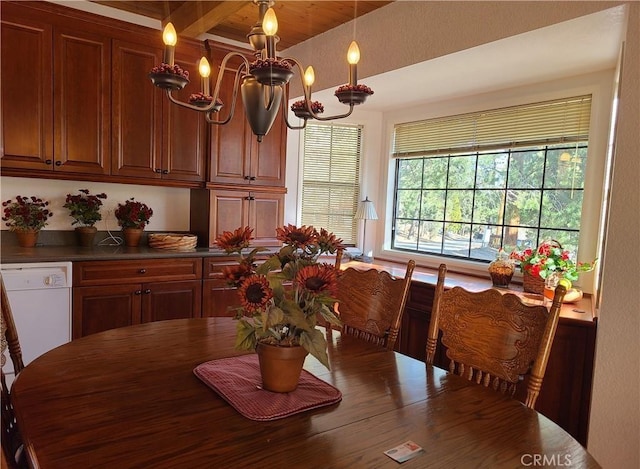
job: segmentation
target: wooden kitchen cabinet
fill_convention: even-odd
[[[205,175],[205,120],[202,114],[175,105],[170,102],[164,91],[152,85],[148,75],[152,68],[162,62],[163,50],[158,31],[157,38],[147,37],[139,42],[114,39],[113,52],[113,146],[111,174],[115,176],[168,181],[184,181],[203,182]],[[188,45],[176,50],[176,63],[191,73],[191,82],[183,89],[173,94],[178,100],[187,101],[190,94],[199,91],[201,86],[195,65],[202,55],[200,47]]]
[[[541,391],[536,403],[536,410],[560,425],[582,444],[586,446],[589,415],[595,346],[596,321],[578,321],[561,317],[559,321]],[[435,289],[434,285],[413,281],[405,309],[396,349],[399,352],[424,361],[426,356],[426,341]],[[445,347],[438,343],[434,362],[436,366],[446,370],[449,365]],[[526,397],[526,381],[519,385],[516,397],[522,400]]]
[[[73,305],[72,334],[74,339],[97,332],[138,323],[169,319],[197,317],[201,317],[202,291],[202,258],[171,258],[169,259],[155,259],[116,261],[98,261],[76,262],[73,266]]]
[[[208,181],[213,183],[258,186],[285,187],[286,132],[287,128],[284,122],[281,108],[269,133],[265,135],[262,142],[258,143],[257,137],[253,134],[246,118],[240,91],[237,92],[233,119],[226,125],[211,126],[210,141],[210,161]],[[225,74],[222,82],[220,96],[223,102],[223,107],[217,119],[225,119],[229,112],[233,99],[234,72],[242,63],[241,59],[235,58],[227,63],[226,69],[220,72]],[[247,53],[245,50],[209,41],[207,43],[210,58],[218,68],[225,55],[230,51]],[[212,87],[215,83],[217,77],[212,77]],[[250,62],[255,59],[249,58]]]
[[[92,29],[84,22],[69,18],[62,22],[52,21],[51,15],[40,10],[3,2],[2,7],[2,129],[2,170],[42,171],[45,175],[54,172],[77,174],[104,175],[109,173],[110,147],[110,85],[111,39],[101,31]]]
[[[202,246],[212,247],[216,238],[225,231],[233,231],[240,227],[248,226],[254,229],[253,234],[252,246],[277,246],[281,245],[276,236],[276,228],[282,225],[284,214],[284,193],[253,190],[233,189],[192,189],[190,204],[190,231],[198,235],[198,243]]]

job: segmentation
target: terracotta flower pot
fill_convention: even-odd
[[[94,226],[83,226],[79,227],[76,227],[75,230],[77,234],[79,245],[83,247],[92,247],[94,242],[95,237],[97,233],[97,228]]]
[[[33,247],[36,245],[38,236],[39,234],[39,230],[19,230],[21,231],[16,230],[15,232],[17,237],[18,243],[20,247]]]
[[[137,228],[126,228],[122,230],[126,247],[136,247],[139,245],[140,241],[143,231],[143,229]]]
[[[256,349],[259,359],[263,388],[270,391],[282,393],[294,391],[297,387],[305,358],[308,353],[302,346],[286,347],[264,344],[258,344]]]

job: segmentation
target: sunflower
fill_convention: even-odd
[[[306,266],[299,270],[296,276],[296,283],[301,286],[305,290],[313,294],[318,294],[322,292],[334,292],[337,285],[337,274],[334,266],[327,264],[316,264]]]
[[[222,275],[227,281],[231,285],[236,287],[240,286],[245,279],[252,275],[253,272],[251,264],[246,262],[242,262],[235,266],[226,267],[222,269]]]
[[[320,234],[316,233],[316,241],[321,251],[326,252],[333,254],[339,249],[343,248],[342,239],[335,236],[335,234],[331,233],[325,229],[321,228],[319,233]]]
[[[257,275],[252,275],[244,280],[241,285],[238,292],[241,302],[241,304],[245,311],[250,313],[255,312],[267,305],[269,301],[273,296],[273,292],[270,287],[266,277]]]
[[[302,226],[298,228],[294,225],[289,224],[285,227],[277,228],[277,239],[290,246],[304,250],[308,246],[312,245],[315,241],[317,232],[313,227]]]
[[[243,249],[249,247],[252,236],[253,229],[247,227],[237,229],[233,232],[225,231],[215,239],[215,244],[220,248],[224,250],[228,253],[235,252],[239,252]]]

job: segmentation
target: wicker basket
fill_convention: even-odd
[[[190,234],[164,233],[153,233],[148,235],[148,243],[151,248],[173,250],[190,250],[195,248],[197,244],[197,236]]]
[[[523,274],[523,288],[525,292],[533,293],[542,295],[544,292],[545,281],[539,276],[534,276],[528,272],[526,270]]]

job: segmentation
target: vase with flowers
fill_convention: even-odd
[[[92,246],[97,230],[95,224],[102,219],[100,209],[103,204],[102,200],[107,198],[106,193],[93,194],[87,189],[78,189],[79,194],[67,194],[63,207],[70,211],[70,215],[74,220],[71,225],[80,225],[75,228],[81,246],[88,247]]]
[[[523,274],[523,284],[525,292],[543,294],[546,284],[553,289],[561,280],[568,291],[573,286],[571,282],[576,281],[581,273],[593,270],[597,260],[590,262],[574,262],[570,252],[566,250],[555,239],[542,242],[536,249],[528,248],[521,251],[514,251],[510,254],[510,258],[519,263]]]
[[[143,202],[137,201],[132,197],[123,204],[119,203],[114,213],[119,225],[122,229],[125,242],[125,246],[134,247],[138,246],[144,229],[148,223],[153,214],[153,210]]]
[[[277,237],[284,245],[263,263],[256,266],[256,255],[267,249],[258,247],[244,253],[249,248],[253,230],[248,227],[239,228],[232,232],[225,232],[215,240],[216,245],[228,254],[236,253],[239,257],[238,265],[226,268],[223,273],[229,284],[238,288],[240,304],[236,311],[237,331],[235,347],[242,350],[257,350],[264,388],[276,392],[290,392],[296,388],[305,357],[308,352],[328,368],[327,342],[324,333],[317,327],[321,318],[327,324],[337,326],[341,324],[337,316],[335,294],[338,271],[334,265],[317,261],[322,254],[335,254],[341,247],[341,239],[324,229],[318,231],[313,227],[288,225],[277,229]],[[274,367],[269,359],[282,354],[285,358],[279,358]],[[269,374],[273,371],[277,373],[275,377]]]
[[[2,203],[4,210],[2,219],[13,233],[14,231],[18,239],[18,244],[22,247],[31,247],[35,246],[40,230],[48,224],[48,220],[53,214],[48,208],[49,202],[38,197],[34,196],[23,196],[17,195],[15,200],[11,199]]]

